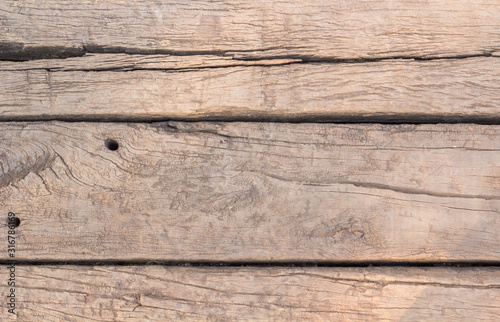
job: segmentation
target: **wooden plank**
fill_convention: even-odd
[[[274,60],[238,63],[233,60],[206,56],[176,56],[102,55],[62,60],[49,60],[20,63],[4,62],[0,64],[0,76],[3,81],[0,93],[0,120],[49,118],[99,120],[105,119],[148,120],[158,118],[203,119],[217,118],[221,119],[338,120],[357,120],[361,118],[378,121],[455,121],[500,120],[500,70],[499,57],[423,61],[405,60],[349,64],[305,64],[290,60]]]
[[[395,1],[391,0],[319,1],[305,3],[301,0],[267,1],[263,0],[251,1],[171,1],[167,2],[114,0],[94,1],[82,1],[54,0],[48,1],[26,0],[22,1],[4,0],[0,3],[0,59],[20,59],[82,55],[89,52],[156,53],[210,52],[242,58],[258,58],[274,56],[303,56],[315,59],[325,58],[332,59],[380,58],[408,56],[427,57],[484,55],[500,49],[500,3],[495,0],[474,1],[462,0]]]
[[[16,266],[15,286],[17,319],[24,321],[69,321],[90,320],[105,321],[140,320],[144,321],[187,320],[233,321],[238,320],[289,320],[297,321],[326,320],[441,321],[496,321],[500,319],[500,270],[496,268],[265,268],[128,266]],[[3,321],[15,318],[3,306],[0,316]],[[8,268],[2,265],[0,272],[1,281],[8,281]],[[2,299],[6,299],[10,289],[4,286],[1,290]]]
[[[0,202],[3,213],[14,212],[20,217],[16,257],[21,260],[86,260],[273,261],[492,261],[500,260],[499,220],[500,204],[500,126],[474,125],[391,125],[369,124],[361,125],[254,123],[182,123],[124,124],[41,122],[37,123],[5,123],[0,129]],[[118,150],[110,150],[104,145],[107,139],[117,140]],[[7,240],[7,229],[1,229],[0,239]],[[6,252],[0,258],[8,259]]]

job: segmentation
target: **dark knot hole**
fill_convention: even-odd
[[[10,217],[9,220],[9,225],[13,225],[16,228],[20,225],[21,221],[18,217]]]
[[[119,147],[119,143],[115,140],[111,139],[109,139],[105,141],[105,144],[108,149],[112,151],[116,151]]]

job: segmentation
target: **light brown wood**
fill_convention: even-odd
[[[439,262],[500,263],[500,125],[461,124],[412,125],[236,123],[103,123],[109,121],[207,120],[340,122],[500,122],[500,2],[496,0],[358,0],[202,1],[51,0],[1,0],[0,5],[0,205],[0,239],[5,241],[5,252],[0,252],[0,297],[5,300],[0,320],[49,321],[281,320],[286,321],[342,320],[429,321],[500,320],[500,267],[311,267],[313,263],[353,265],[397,263],[412,264]],[[7,213],[16,213],[21,226],[7,229]],[[8,295],[16,292],[16,315],[8,314]],[[14,287],[9,261],[17,259]],[[102,123],[67,123],[48,121],[98,121]],[[276,266],[291,263],[308,267]]]
[[[49,118],[99,120],[105,119],[148,120],[159,118],[199,119],[216,118],[224,119],[295,120],[372,120],[417,122],[421,121],[500,120],[500,58],[496,57],[424,61],[402,60],[349,64],[302,64],[292,60],[274,60],[238,63],[233,60],[208,56],[179,57],[160,55],[149,56],[131,55],[98,55],[90,57],[17,63],[7,62],[0,63],[0,75],[2,86],[0,93],[0,120]]]
[[[239,58],[257,58],[283,56],[304,56],[311,59],[326,58],[330,59],[385,58],[405,56],[422,57],[464,56],[488,54],[500,48],[500,3],[495,0],[474,1],[464,0],[435,0],[419,1],[389,0],[321,1],[307,2],[300,0],[270,1],[263,0],[211,1],[170,1],[166,2],[115,0],[85,1],[51,0],[47,1],[29,0],[20,1],[2,0],[0,4],[0,58],[14,59],[82,55],[88,52],[169,53],[195,53],[210,52],[221,55],[230,55]]]
[[[21,260],[97,260],[296,261],[500,261],[499,219],[500,205],[500,127],[481,125],[369,125],[250,123],[177,123],[127,124],[42,122],[38,123],[6,123],[0,129],[0,203],[4,212],[13,211],[21,218],[16,257]],[[113,152],[105,146],[106,139],[117,139],[119,149]],[[7,229],[0,229],[0,240],[6,240]]]
[[[187,320],[231,321],[240,320],[305,321],[318,320],[331,321],[335,320],[432,321],[495,321],[500,319],[500,272],[498,268],[286,268],[182,267],[139,266],[16,266],[17,319],[24,321],[78,321],[85,320],[108,321],[139,320],[144,321]],[[2,321],[13,319],[5,307],[0,314]],[[2,265],[0,272],[1,280],[8,280],[7,268]],[[3,300],[8,294],[8,288],[0,288]]]

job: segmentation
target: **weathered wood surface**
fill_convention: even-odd
[[[353,121],[364,119],[379,121],[455,121],[500,120],[500,57],[492,57],[425,61],[403,60],[347,64],[306,64],[287,59],[256,61],[237,61],[227,58],[210,56],[126,55],[102,54],[62,60],[41,60],[21,63],[0,62],[0,119],[28,120],[46,118],[100,120],[104,119],[149,120],[154,118],[269,120],[328,120]]]
[[[279,261],[498,261],[500,257],[500,184],[500,126],[459,124],[455,125],[369,125],[250,123],[178,123],[124,124],[41,122],[37,123],[5,123],[0,129],[0,205],[6,217],[9,210],[19,215],[21,222],[17,232],[17,258],[21,260],[84,260]],[[119,150],[111,151],[105,145],[105,139],[118,140]],[[7,229],[0,229],[0,239],[7,240]]]
[[[0,60],[35,60],[28,62],[0,62],[0,120],[62,119],[67,120],[146,120],[171,118],[180,119],[351,121],[367,120],[388,122],[499,121],[500,84],[498,56],[500,45],[500,2],[492,0],[479,2],[442,0],[418,1],[325,1],[310,3],[296,0],[274,1],[197,1],[160,3],[156,2],[115,0],[86,2],[60,0],[42,1],[19,1],[7,0],[0,3]],[[67,58],[48,61],[42,58]]]
[[[257,58],[283,56],[305,57],[309,59],[351,59],[364,58],[423,57],[486,55],[500,49],[500,3],[495,0],[474,1],[462,0],[395,1],[391,0],[320,1],[306,2],[299,0],[271,1],[262,0],[254,1],[171,1],[167,2],[114,0],[99,1],[37,0],[2,0],[0,4],[0,59],[19,59],[83,55],[88,52],[169,53],[200,53],[209,52],[220,55],[230,55],[239,58]]]
[[[129,266],[16,266],[17,319],[24,321],[76,321],[87,320],[106,321],[139,320],[143,321],[188,320],[230,321],[239,320],[307,321],[316,320],[331,321],[335,320],[432,321],[498,321],[500,317],[500,272],[497,268],[256,268]],[[13,317],[3,306],[0,317],[3,321]],[[2,266],[0,272],[2,280],[8,279],[6,266]],[[6,299],[8,288],[1,288],[2,299]]]

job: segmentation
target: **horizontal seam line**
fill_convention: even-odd
[[[410,262],[404,261],[378,261],[374,260],[346,262],[347,261],[315,261],[307,260],[299,261],[295,260],[257,261],[218,261],[214,260],[208,261],[173,261],[151,260],[49,260],[9,260],[0,260],[0,265],[10,265],[15,263],[15,265],[30,266],[70,265],[79,266],[152,266],[170,266],[193,267],[380,267],[461,267],[465,268],[470,267],[500,267],[500,260],[494,261],[480,261],[476,260],[470,261],[414,261]]]

